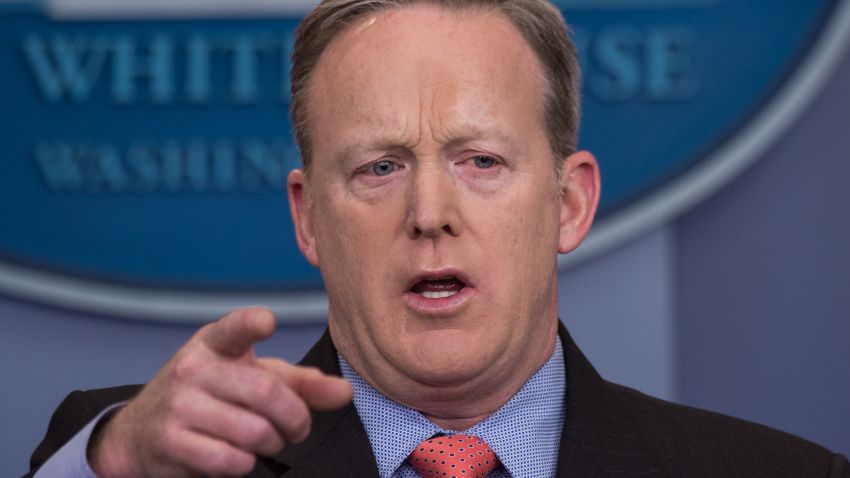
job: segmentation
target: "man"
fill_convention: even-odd
[[[94,472],[101,476],[440,476],[535,477],[547,476],[811,476],[850,477],[847,460],[813,444],[760,426],[666,403],[601,380],[557,321],[557,255],[577,248],[590,227],[599,197],[599,171],[592,154],[576,151],[579,82],[574,51],[558,12],[542,0],[331,0],[322,3],[300,26],[293,61],[293,120],[305,165],[288,177],[289,200],[300,250],[322,273],[329,297],[328,332],[302,362],[320,370],[255,356],[251,344],[272,334],[274,323],[268,310],[243,309],[201,329],[146,386],[72,393],[57,411],[32,463],[46,476]]]

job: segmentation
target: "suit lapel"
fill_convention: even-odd
[[[367,435],[352,403],[340,410],[331,412],[314,412],[311,434],[303,443],[288,446],[279,454],[262,460],[255,475],[259,477],[284,476],[288,478],[311,477],[335,477],[339,476],[373,478],[378,475],[377,465]],[[324,372],[329,374],[340,375],[337,353],[333,345],[327,330],[322,337],[307,354],[299,364],[317,367]]]
[[[611,388],[615,386],[604,381],[595,370],[573,341],[563,324],[559,324],[559,334],[563,344],[567,374],[566,412],[560,447],[557,476],[570,478],[638,475],[650,477],[664,476],[655,465],[634,426],[627,406]]]
[[[297,445],[288,447],[274,459],[286,467],[281,474],[287,478],[337,477],[342,476],[372,478],[378,476],[377,465],[367,436],[360,420],[352,406],[332,416],[315,416],[311,439]]]

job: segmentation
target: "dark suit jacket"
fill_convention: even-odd
[[[669,403],[603,380],[577,347],[562,325],[559,332],[563,343],[567,371],[566,416],[561,439],[557,476],[567,478],[614,477],[731,477],[800,478],[807,477],[850,478],[850,465],[844,457],[805,440],[759,425],[709,412]],[[366,432],[352,404],[338,411],[314,414],[313,430],[305,442],[287,447],[275,457],[260,458],[250,477],[314,478],[319,477],[377,477],[377,467]],[[31,460],[32,473],[59,448],[108,405],[130,398],[141,389],[139,385],[71,393],[61,404],[52,418],[45,438],[35,451]],[[327,373],[340,375],[336,351],[326,332],[300,363],[315,366]]]

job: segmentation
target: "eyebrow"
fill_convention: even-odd
[[[457,147],[471,142],[480,141],[493,141],[506,148],[506,153],[515,155],[519,152],[521,139],[498,127],[494,127],[482,128],[475,125],[464,125],[450,131],[450,139],[446,144],[447,148]]]
[[[382,151],[405,148],[404,141],[395,140],[388,138],[377,138],[374,140],[358,142],[347,146],[334,155],[336,162],[348,163],[356,156],[364,152],[373,151]]]
[[[475,141],[494,141],[506,147],[509,153],[517,153],[519,140],[500,128],[483,128],[473,125],[465,125],[457,128],[451,128],[448,135],[450,139],[444,143],[444,148],[452,148]],[[392,137],[392,135],[376,135],[373,139],[357,142],[347,146],[333,156],[336,160],[344,163],[349,161],[359,154],[371,151],[384,151],[404,149],[410,151],[416,146],[410,142],[399,137]]]

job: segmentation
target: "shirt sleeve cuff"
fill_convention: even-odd
[[[103,420],[110,415],[117,409],[123,406],[127,402],[120,402],[105,409],[44,463],[35,474],[33,478],[97,478],[87,460],[87,448],[94,428]]]

